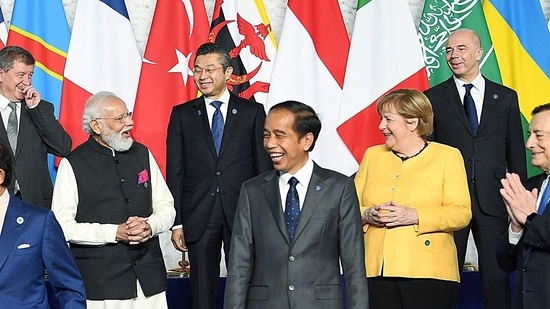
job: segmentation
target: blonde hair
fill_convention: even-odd
[[[382,96],[377,103],[377,111],[380,116],[384,110],[387,110],[393,107],[398,114],[406,119],[418,118],[419,120],[418,125],[416,130],[419,135],[424,138],[433,132],[433,112],[431,104],[428,98],[420,91],[413,89],[397,89]]]

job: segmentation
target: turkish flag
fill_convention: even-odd
[[[203,0],[192,0],[188,1],[174,0],[162,0],[157,2],[142,65],[133,117],[135,123],[132,133],[135,140],[146,145],[153,154],[163,174],[165,175],[166,163],[166,141],[167,127],[172,107],[176,105],[197,97],[197,89],[194,84],[192,71],[196,49],[208,40],[209,24]]]

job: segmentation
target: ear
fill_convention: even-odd
[[[406,119],[406,123],[407,127],[408,128],[410,132],[414,132],[417,128],[419,123],[419,118],[409,118],[411,119]]]
[[[480,61],[481,57],[482,59],[483,53],[483,47],[482,49],[481,47],[477,49],[476,52],[476,61]]]
[[[227,81],[229,81],[230,78],[232,73],[233,73],[233,67],[229,66],[231,67],[227,67],[225,72],[226,80]]]
[[[305,152],[308,152],[310,149],[312,145],[314,140],[314,136],[313,133],[309,132],[307,133],[302,138],[303,148]]]
[[[95,134],[97,135],[101,135],[102,131],[103,131],[102,124],[101,122],[95,119],[93,119],[90,123],[90,127]]]
[[[3,184],[4,183],[5,177],[5,171],[2,169],[0,169],[0,184]],[[6,186],[9,184],[4,184]],[[4,186],[0,186],[1,187],[2,187]]]

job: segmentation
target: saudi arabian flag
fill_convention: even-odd
[[[497,83],[501,83],[501,77],[493,46],[483,11],[481,1],[475,0],[457,1],[435,0],[426,0],[424,6],[422,15],[418,30],[420,40],[423,46],[423,55],[428,75],[429,80],[431,87],[449,78],[452,74],[446,62],[446,58],[445,49],[447,40],[451,33],[460,28],[469,28],[477,32],[480,37],[484,54],[481,60],[481,70],[483,75],[489,79]]]

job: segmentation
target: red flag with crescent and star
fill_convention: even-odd
[[[197,89],[194,83],[192,71],[196,49],[208,40],[209,24],[203,0],[191,0],[187,1],[175,0],[164,0],[157,2],[142,65],[133,117],[135,122],[132,134],[136,141],[143,143],[151,150],[163,174],[165,175],[166,163],[166,141],[167,127],[172,107],[197,97]]]

